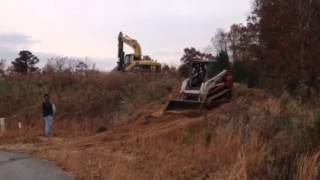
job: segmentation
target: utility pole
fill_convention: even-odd
[[[0,118],[0,132],[3,133],[5,132],[5,118]]]

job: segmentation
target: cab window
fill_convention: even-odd
[[[127,65],[131,64],[131,55],[126,55],[125,58],[124,62],[125,60],[125,65]]]

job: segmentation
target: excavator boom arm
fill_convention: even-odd
[[[133,48],[134,52],[134,56],[136,60],[141,60],[142,54],[141,46],[140,45],[137,40],[133,39],[130,37],[121,33],[120,33],[119,37],[119,41],[122,41],[118,43],[120,44],[121,42],[126,44],[132,48]]]

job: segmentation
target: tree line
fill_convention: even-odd
[[[18,57],[13,61],[12,61],[10,66],[6,67],[6,61],[3,59],[0,60],[0,76],[13,75],[20,75],[37,74],[41,73],[44,74],[62,72],[79,73],[83,73],[91,71],[95,71],[95,64],[91,63],[90,59],[81,59],[65,57],[56,57],[48,59],[46,64],[41,68],[37,66],[41,60],[31,52],[27,50],[23,50],[18,53]]]
[[[222,56],[230,61],[231,66],[227,65],[233,71],[235,79],[239,82],[244,83],[251,87],[261,87],[276,92],[286,91],[294,95],[298,95],[302,92],[308,97],[315,95],[320,89],[320,68],[319,64],[320,60],[319,52],[320,44],[320,1],[316,0],[254,0],[253,8],[245,23],[239,24],[233,24],[228,31],[219,30],[212,40],[215,49],[218,53],[217,57],[203,53],[192,48],[187,48],[181,61],[185,63],[186,59],[191,60],[194,58],[218,60]],[[180,70],[185,68],[181,65]]]
[[[218,69],[222,69],[226,68],[232,70],[236,81],[242,83],[246,84],[250,87],[257,87],[264,88],[276,93],[286,91],[294,95],[298,95],[303,94],[307,97],[312,97],[318,93],[320,89],[320,68],[319,64],[320,60],[319,52],[320,46],[320,1],[316,0],[255,0],[253,6],[252,10],[245,23],[237,24],[233,24],[228,31],[219,30],[212,40],[213,48],[217,55],[200,51],[192,47],[186,48],[181,59],[184,65],[178,68],[179,72],[187,77],[188,69],[187,65],[189,61],[202,59],[207,60],[216,60]],[[40,70],[35,66],[40,60],[28,51],[21,51],[9,69],[11,73],[25,74],[38,72]],[[51,63],[47,64],[43,70],[50,71],[62,70],[69,71],[85,71],[88,67],[84,61],[77,61],[68,67],[65,67],[66,61],[62,58],[53,60]],[[4,63],[0,60],[0,73],[4,75]]]

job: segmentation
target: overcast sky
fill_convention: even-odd
[[[230,25],[234,23],[243,23],[250,12],[251,0],[0,0],[0,58],[11,60],[15,58],[19,50],[29,49],[43,61],[50,56],[59,56],[90,57],[96,62],[99,69],[109,69],[116,64],[117,52],[117,37],[120,30],[138,40],[142,47],[143,54],[147,54],[161,62],[178,65],[184,47],[193,46],[201,50],[205,49],[210,43],[210,39],[214,34],[217,28],[229,29]]]

